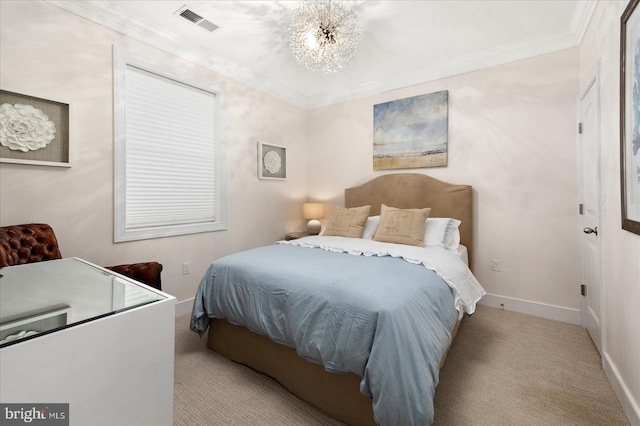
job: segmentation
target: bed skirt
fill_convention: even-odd
[[[273,378],[299,398],[337,419],[350,425],[375,425],[372,407],[372,400],[360,392],[360,376],[352,373],[340,374],[327,372],[322,365],[310,362],[297,355],[295,349],[276,343],[267,337],[254,333],[243,327],[232,324],[225,320],[211,319],[207,347],[234,361],[248,366]],[[461,323],[461,318],[452,330],[452,341],[455,336]],[[440,369],[444,364],[450,345],[441,360]]]

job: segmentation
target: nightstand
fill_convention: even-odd
[[[291,232],[286,234],[285,239],[286,240],[288,241],[293,240],[304,237],[309,236],[309,233],[306,231],[301,231],[299,232]]]

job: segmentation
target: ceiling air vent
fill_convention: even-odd
[[[184,6],[174,13],[206,30],[212,32],[219,28],[217,25],[199,15],[186,5]]]

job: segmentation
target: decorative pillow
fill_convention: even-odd
[[[364,239],[373,239],[378,226],[380,220],[380,216],[379,215],[373,216],[368,217],[366,222],[364,226],[364,229],[362,237]]]
[[[347,209],[343,207],[335,207],[330,216],[326,227],[323,233],[324,236],[338,236],[354,238],[360,238],[363,233],[365,223],[369,215],[371,205]]]
[[[460,243],[460,237],[459,226],[461,223],[459,220],[451,218],[428,218],[426,222],[424,237],[423,241],[425,246],[443,247],[444,248],[451,251],[456,251]]]
[[[423,246],[424,232],[426,221],[430,212],[431,208],[417,209],[399,209],[382,204],[381,209],[380,221],[374,237],[376,241],[386,242],[417,246]]]

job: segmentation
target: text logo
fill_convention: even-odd
[[[39,426],[69,426],[69,403],[38,404],[28,403],[21,404],[13,403],[11,404],[0,404],[0,426],[30,425]]]

